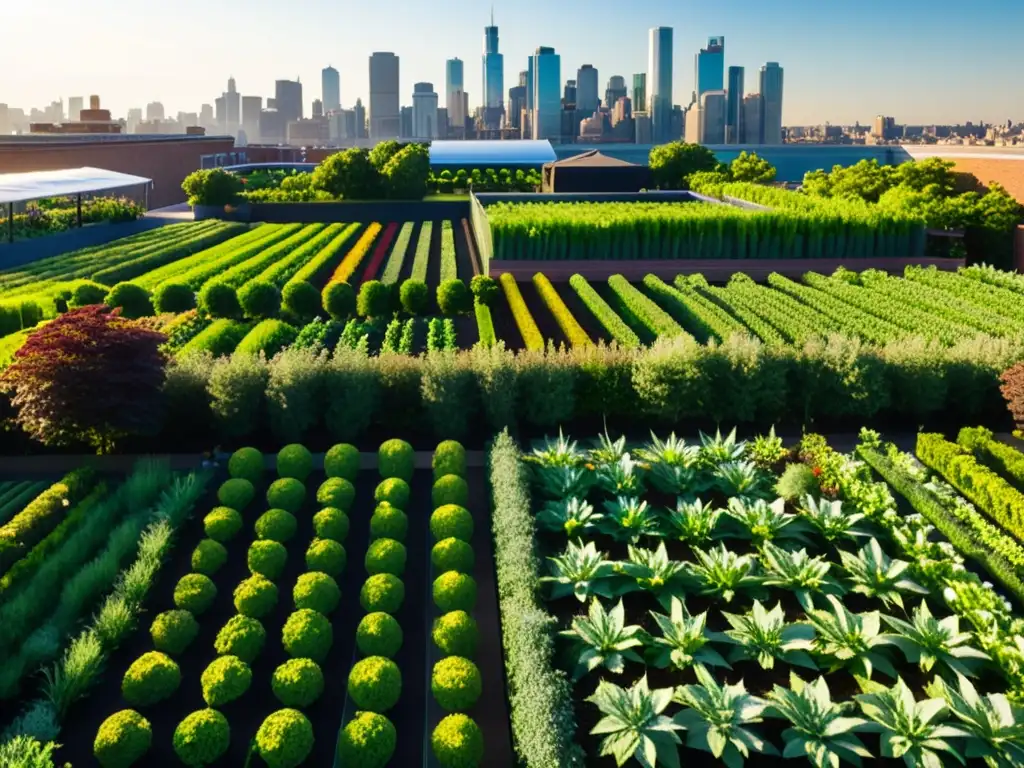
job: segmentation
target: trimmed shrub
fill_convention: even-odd
[[[443,315],[450,316],[465,314],[472,308],[472,297],[465,284],[461,279],[453,278],[441,282],[437,289],[437,305]]]
[[[445,716],[433,731],[431,738],[432,751],[443,768],[474,768],[479,765],[484,756],[484,741],[482,732],[477,724],[469,716],[458,713]]]
[[[227,719],[222,713],[210,708],[192,712],[179,723],[174,732],[173,747],[177,756],[185,765],[197,768],[214,763],[227,752],[230,745],[230,727]]]
[[[364,560],[365,568],[369,574],[389,573],[401,577],[406,564],[407,552],[405,547],[401,542],[391,539],[378,539],[369,544]]]
[[[295,768],[306,760],[314,745],[314,733],[311,723],[300,711],[288,708],[274,712],[265,719],[258,730],[256,737],[256,746],[259,755],[269,768]]]
[[[239,533],[243,526],[243,521],[239,512],[229,507],[221,506],[215,508],[204,517],[203,523],[206,536],[216,541],[223,542],[229,541]]]
[[[360,712],[346,724],[340,735],[338,746],[338,753],[342,763],[362,768],[386,768],[394,753],[397,742],[397,731],[389,719],[382,714],[370,712]]]
[[[112,287],[106,298],[104,303],[111,308],[121,308],[123,318],[134,319],[153,315],[154,311],[149,291],[142,287],[130,282],[120,282]]]
[[[431,560],[435,570],[442,573],[448,571],[456,571],[464,573],[471,573],[475,563],[475,554],[470,544],[450,536],[439,541],[432,547]]]
[[[322,695],[324,688],[324,679],[322,671],[317,663],[307,658],[296,658],[285,662],[277,667],[272,676],[272,691],[277,698],[285,707],[303,708],[309,706]]]
[[[364,317],[381,317],[389,313],[391,306],[391,292],[388,286],[377,280],[369,280],[362,283],[360,287],[357,299],[357,315]]]
[[[272,482],[267,491],[267,500],[270,507],[284,510],[293,514],[298,513],[306,499],[306,489],[302,481],[294,478],[281,478]]]
[[[128,768],[134,764],[149,750],[152,740],[151,723],[135,710],[127,709],[113,714],[104,720],[98,730],[93,747],[93,754],[103,768]]]
[[[396,704],[401,695],[402,681],[400,670],[393,660],[379,656],[371,656],[354,663],[349,675],[347,689],[358,709],[374,712],[386,712]]]
[[[435,481],[447,475],[454,475],[465,478],[466,472],[466,452],[462,444],[454,440],[445,440],[438,444],[432,459],[432,467]]]
[[[221,655],[209,664],[204,670],[201,675],[202,694],[205,701],[210,707],[219,707],[240,697],[250,688],[253,676],[251,669],[247,663],[237,656],[233,655]]]
[[[478,668],[472,661],[460,656],[450,656],[437,662],[434,666],[431,679],[431,689],[435,699],[442,708],[451,712],[468,710],[476,703],[482,692],[482,679]]]
[[[234,350],[234,354],[257,356],[262,353],[268,360],[293,343],[298,338],[298,329],[288,323],[278,319],[266,319],[261,321],[245,335]]]
[[[326,656],[333,642],[333,634],[332,625],[326,617],[315,611],[307,609],[300,609],[290,614],[282,630],[283,647],[290,656],[308,658],[321,663]]]
[[[281,449],[277,455],[276,467],[280,478],[292,478],[304,482],[312,470],[312,455],[309,450],[300,444],[290,444]]]
[[[412,446],[406,441],[399,439],[393,439],[383,442],[378,451],[379,471],[382,479],[399,478],[407,482],[411,481],[414,469],[414,452]],[[405,505],[396,505],[403,509]]]
[[[343,443],[332,446],[325,454],[324,465],[325,472],[328,478],[342,478],[352,482],[356,480],[360,467],[360,455],[358,449],[351,444]]]
[[[329,283],[322,291],[322,307],[333,320],[342,321],[350,317],[356,309],[356,298],[353,288],[344,281]]]
[[[281,293],[273,283],[257,280],[245,283],[238,292],[239,303],[245,315],[250,318],[259,319],[274,317],[280,312],[281,304]]]
[[[244,447],[235,451],[231,456],[228,463],[228,470],[231,478],[243,478],[254,484],[258,483],[262,477],[264,469],[264,458],[260,451],[251,447]]]
[[[336,578],[343,574],[347,561],[347,554],[343,546],[338,542],[331,539],[315,539],[307,549],[305,557],[306,566],[309,571],[319,571]]]
[[[157,650],[168,654],[177,655],[185,651],[195,638],[199,630],[198,622],[189,611],[180,609],[162,612],[156,616],[150,626],[150,632],[154,645]]]
[[[465,479],[457,475],[450,474],[441,477],[434,482],[432,490],[432,500],[434,509],[447,505],[457,505],[463,507],[468,506],[468,485]]]
[[[328,507],[316,513],[313,518],[314,529],[316,537],[322,539],[330,539],[342,543],[347,536],[350,525],[347,515],[339,509]]]
[[[470,282],[470,290],[473,296],[482,304],[486,306],[491,306],[501,290],[498,281],[489,276],[483,275],[475,275]]]
[[[217,588],[213,581],[206,575],[198,573],[184,575],[176,584],[173,595],[175,604],[178,608],[190,611],[194,616],[199,616],[210,607],[217,595]]]
[[[471,513],[462,506],[454,504],[444,504],[436,509],[430,517],[430,528],[435,541],[451,538],[455,538],[467,542],[471,541],[474,530],[474,523]]]
[[[217,496],[222,505],[241,512],[249,505],[255,496],[255,490],[252,483],[248,480],[240,478],[232,478],[221,484]]]
[[[379,503],[386,503],[399,509],[405,509],[408,505],[411,493],[409,484],[406,480],[398,478],[389,478],[380,482],[375,490],[375,501]]]
[[[294,515],[283,509],[270,509],[257,519],[254,528],[258,539],[269,540],[284,543],[290,540],[296,533],[298,522]]]
[[[479,638],[479,631],[475,619],[464,610],[456,610],[444,614],[436,619],[433,624],[432,635],[434,643],[440,651],[446,655],[470,658],[475,656]]]
[[[321,572],[310,572],[299,576],[293,589],[293,599],[297,609],[310,609],[326,615],[334,611],[340,601],[341,593],[336,581],[330,576]]]
[[[321,297],[319,291],[310,283],[306,281],[287,282],[282,292],[282,304],[285,309],[299,318],[307,322],[319,314],[321,307]]]
[[[366,656],[379,656],[389,658],[393,657],[400,649],[403,641],[403,632],[397,620],[389,614],[381,611],[377,611],[368,614],[361,620],[357,628],[356,642],[360,652]]]
[[[105,300],[109,292],[107,286],[91,281],[84,281],[76,285],[72,293],[70,305],[74,308],[105,303]]]
[[[233,593],[234,606],[241,616],[257,619],[265,616],[273,610],[278,600],[278,587],[262,575],[254,574],[238,584]]]
[[[255,541],[251,544],[247,553],[247,564],[251,573],[260,575],[271,581],[275,581],[280,576],[287,562],[287,549],[279,541],[267,539]]]
[[[186,284],[171,282],[160,283],[153,293],[153,303],[157,314],[168,313],[180,314],[196,308],[196,299],[194,291]]]
[[[193,571],[210,576],[214,575],[226,562],[228,554],[226,548],[220,543],[212,539],[208,538],[202,540],[193,551],[191,558],[191,566]]]
[[[370,521],[370,535],[371,541],[386,538],[404,542],[408,526],[408,519],[404,512],[386,502],[382,502],[377,507]]]
[[[811,467],[801,463],[795,463],[787,465],[775,486],[775,491],[781,497],[791,502],[804,500],[809,493],[816,496],[820,495],[820,484]]]
[[[242,310],[236,290],[232,287],[223,283],[208,281],[201,289],[198,295],[198,303],[200,310],[213,317],[233,319],[241,316]]]
[[[399,290],[399,297],[402,308],[411,315],[422,315],[427,311],[430,299],[429,288],[425,282],[413,279],[409,279],[402,283]]]
[[[134,706],[148,706],[166,699],[177,690],[181,682],[181,673],[178,664],[166,654],[158,651],[150,651],[137,658],[130,666],[123,676],[121,688],[123,696],[128,703]]]
[[[243,615],[236,615],[231,618],[218,633],[214,645],[216,652],[222,655],[233,655],[247,663],[251,663],[261,652],[266,640],[266,633],[262,624],[255,618]]]
[[[433,598],[435,603],[440,610],[447,612],[458,610],[472,611],[475,605],[477,588],[475,580],[471,576],[453,571],[449,571],[436,578],[433,584]]]
[[[360,591],[360,603],[364,610],[371,612],[378,611],[393,614],[399,610],[404,600],[405,592],[404,584],[401,579],[391,574],[378,574],[369,577],[364,583]]]
[[[325,480],[318,489],[316,497],[318,503],[325,507],[335,507],[347,513],[350,509],[355,497],[355,489],[351,482],[342,478],[336,477]]]

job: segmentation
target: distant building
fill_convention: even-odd
[[[633,114],[635,132],[635,136],[634,140],[636,144],[644,145],[652,143],[651,126],[651,122],[649,114],[644,111],[638,111]]]
[[[561,134],[561,87],[560,56],[550,47],[538,47],[534,55],[531,59],[533,84],[532,91],[532,107],[531,122],[533,139],[557,139]]]
[[[374,52],[369,60],[370,88],[369,119],[370,123],[369,138],[375,140],[399,138],[400,132],[399,57],[389,52]]]
[[[422,82],[414,84],[413,101],[413,138],[422,139],[438,138],[438,95],[434,91],[432,83]]]
[[[725,131],[725,144],[739,144],[741,137],[742,109],[744,94],[744,67],[730,66],[728,70],[728,80]]]
[[[705,91],[719,91],[725,89],[724,77],[725,37],[709,37],[707,47],[699,51],[695,58],[695,71],[696,75],[695,90],[698,103]]]
[[[165,112],[163,104],[159,102],[151,102],[146,107],[146,121],[156,121],[165,119]]]
[[[259,131],[260,114],[263,107],[263,99],[259,96],[241,96],[241,111],[242,115],[241,122],[242,131],[246,134],[247,139],[249,143],[259,143],[261,139]],[[201,115],[199,125],[203,124]]]
[[[691,105],[685,114],[685,125],[683,137],[686,142],[691,143],[703,143],[703,111],[700,103],[696,103]]]
[[[652,143],[661,144],[670,140],[672,129],[673,57],[672,53],[673,43],[673,31],[671,27],[657,27],[651,29],[649,35],[649,55],[647,84],[648,92],[648,107],[651,117]]]
[[[682,139],[684,135],[684,131],[685,111],[682,106],[677,104],[672,107],[670,122],[670,128],[669,141],[677,141]]]
[[[51,122],[29,122],[29,134],[122,134],[122,127],[120,122],[112,119],[109,110],[101,109],[99,96],[92,95],[90,99],[90,108],[79,110],[79,120],[75,121]]]
[[[289,122],[301,120],[304,116],[302,89],[301,81],[277,80],[275,84],[275,107],[282,116],[286,127]]]
[[[143,110],[140,108],[131,108],[128,110],[126,124],[128,133],[132,134],[136,133],[138,125],[143,122]],[[212,108],[209,104],[203,106],[208,109],[209,114],[205,115],[209,118],[208,122],[203,122],[204,112],[201,112],[200,116],[201,124],[205,125],[212,124]]]
[[[632,105],[634,110],[638,112],[646,112],[648,107],[647,102],[647,91],[646,82],[647,78],[646,73],[633,74],[633,86]]]
[[[702,121],[701,140],[703,144],[718,145],[725,143],[727,100],[726,90],[705,91],[701,98],[701,117]]]
[[[499,51],[499,29],[494,23],[492,8],[491,24],[485,28],[484,35],[482,59],[484,122],[487,127],[499,128],[504,112],[504,82],[503,77],[504,69],[503,56]]]
[[[294,120],[287,123],[287,144],[294,146],[306,146],[310,145],[323,146],[330,142],[330,129],[328,120],[323,117],[317,118]]]
[[[285,143],[287,136],[287,130],[288,122],[284,119],[284,115],[275,108],[268,108],[261,111],[260,115],[258,132],[261,143],[272,144],[281,144]]]
[[[598,92],[599,82],[598,70],[590,64],[585,64],[577,70],[576,85],[576,97],[574,102],[578,110],[584,114],[589,115],[596,111],[599,107],[599,96]]]
[[[604,124],[604,119],[601,113],[595,110],[592,115],[580,121],[579,136],[580,140],[600,140],[603,134]]]
[[[763,144],[762,123],[761,124],[763,108],[761,93],[747,94],[743,100],[741,135],[741,143],[748,144]]]
[[[454,58],[446,61],[445,105],[449,120],[450,126],[460,133],[464,131],[466,115],[463,106],[463,96],[465,92],[464,75],[464,66],[462,60]]]
[[[886,140],[893,140],[897,138],[897,128],[895,118],[882,115],[877,115],[874,120],[873,127],[871,135],[877,139]]]
[[[620,122],[632,119],[632,103],[629,97],[620,97],[616,102],[611,111],[611,125],[614,127]]]
[[[368,130],[366,112],[365,108],[360,98],[357,98],[356,103],[353,109],[356,126],[356,138],[364,139],[368,137]]]
[[[519,73],[519,81],[517,85],[509,89],[507,111],[507,118],[506,122],[509,127],[517,129],[521,129],[522,125],[522,113],[526,106],[526,82],[528,74],[525,70]]]
[[[338,71],[330,65],[322,70],[322,100],[323,108],[327,113],[341,108],[340,89],[340,77]]]
[[[202,104],[200,111],[200,125],[208,129],[213,128],[215,120],[213,106],[209,104]],[[131,109],[129,112],[129,125],[131,122]],[[139,120],[141,120],[141,110],[139,110]]]
[[[323,102],[319,99],[314,99],[312,103],[312,115],[313,119],[325,117]]]
[[[224,105],[224,119],[221,128],[226,135],[236,135],[240,127],[241,119],[240,96],[237,90],[235,81],[232,76],[228,81],[228,89],[223,93]]]
[[[575,80],[567,80],[563,89],[562,102],[562,108],[568,110],[579,109],[580,113],[584,111],[579,108],[578,99],[578,88]],[[597,106],[590,112],[597,111]]]
[[[336,142],[348,140],[354,140],[360,138],[357,129],[355,110],[347,110],[343,108],[332,112],[328,115],[329,131],[329,135],[331,142]]]
[[[438,138],[447,138],[450,132],[449,117],[447,108],[438,106],[437,111],[437,124],[436,133]]]
[[[400,117],[399,138],[409,139],[413,138],[414,130],[414,114],[413,107],[409,106],[404,106],[400,108]]]
[[[760,73],[760,90],[762,101],[761,127],[760,132],[762,139],[761,143],[769,145],[782,144],[783,77],[783,69],[775,62],[769,62],[762,66]]]
[[[618,99],[628,96],[628,90],[625,83],[625,79],[620,76],[612,76],[609,80],[606,88],[604,105],[606,109],[610,109],[617,103]]]
[[[80,114],[83,108],[84,101],[82,97],[70,97],[68,101],[68,119],[73,122],[80,120]]]

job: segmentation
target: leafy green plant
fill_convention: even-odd
[[[741,555],[727,549],[721,543],[717,548],[707,551],[694,547],[693,552],[698,562],[689,564],[689,570],[698,582],[697,593],[703,595],[714,595],[730,603],[739,591],[757,595],[762,593],[762,578],[756,574],[756,559],[750,554]]]
[[[841,585],[828,574],[832,564],[822,556],[811,557],[805,549],[793,552],[766,541],[760,551],[765,586],[779,587],[793,591],[804,610],[812,610],[814,606],[812,597],[813,593],[842,595],[844,591]]]
[[[345,764],[362,766],[364,768],[384,768],[392,757],[397,743],[397,732],[393,724],[384,715],[368,712],[359,712],[345,726],[340,735],[338,747],[338,754]]]
[[[307,717],[297,710],[285,708],[277,711],[267,716],[258,730],[255,739],[255,744],[259,755],[269,768],[293,768],[301,764],[308,756],[314,744],[314,731]]]
[[[756,499],[764,496],[767,489],[767,480],[769,476],[752,462],[743,460],[726,462],[718,465],[714,472],[715,483],[724,494],[744,500]]]
[[[637,450],[637,456],[648,465],[648,480],[660,492],[679,495],[697,490],[695,486],[697,475],[696,468],[700,449],[696,446],[687,445],[683,439],[677,438],[673,431],[664,441],[651,432],[651,443]]]
[[[701,445],[699,458],[702,465],[709,468],[715,468],[723,464],[742,460],[747,449],[747,442],[736,440],[736,428],[724,437],[718,429],[713,437],[700,432]]]
[[[628,550],[628,560],[619,564],[616,570],[633,581],[626,589],[648,591],[655,595],[663,605],[668,605],[667,601],[670,596],[682,591],[682,579],[687,569],[683,561],[670,561],[664,541],[653,551],[629,545]]]
[[[448,656],[435,663],[431,677],[431,691],[438,704],[447,711],[466,711],[474,706],[482,693],[482,678],[478,667],[471,660],[458,656]]]
[[[808,521],[819,534],[829,542],[834,542],[842,539],[866,536],[867,534],[858,524],[865,516],[861,513],[844,511],[840,500],[818,499],[809,494],[804,501],[804,513]]]
[[[608,465],[619,462],[626,453],[626,439],[624,434],[616,440],[612,440],[606,429],[595,441],[595,446],[589,451],[589,459],[596,466]]]
[[[599,524],[598,528],[619,541],[628,541],[635,544],[642,535],[655,535],[657,531],[658,521],[653,509],[649,507],[647,503],[634,496],[619,496],[613,501],[604,502],[605,514]]]
[[[599,487],[606,492],[617,496],[635,494],[642,492],[644,484],[641,464],[632,459],[631,455],[626,451],[617,461],[599,466],[596,471],[596,482]]]
[[[793,665],[813,669],[818,669],[809,653],[814,636],[813,626],[800,622],[787,623],[780,603],[770,610],[766,610],[760,601],[755,600],[748,614],[736,615],[722,611],[722,615],[732,628],[723,633],[735,644],[728,655],[731,661],[746,659],[756,660],[763,669],[773,669],[777,659]]]
[[[598,551],[595,542],[580,544],[570,541],[562,555],[547,558],[551,564],[552,575],[540,578],[540,582],[551,584],[550,600],[557,599],[572,594],[581,602],[585,602],[594,595],[609,598],[614,597],[614,582],[615,572],[613,563],[605,558],[604,554]]]
[[[364,655],[391,658],[397,653],[403,643],[403,633],[400,625],[391,615],[377,610],[364,616],[357,627],[356,642],[359,649]]]
[[[832,659],[831,670],[847,667],[854,673],[870,679],[875,668],[892,677],[896,678],[896,671],[882,649],[889,642],[880,632],[881,619],[878,612],[855,614],[851,612],[833,595],[827,595],[832,610],[815,610],[807,612],[807,618],[816,631],[814,652]]]
[[[932,616],[926,601],[922,601],[915,610],[909,622],[887,615],[882,618],[897,633],[884,635],[888,642],[901,650],[909,663],[917,663],[923,672],[930,672],[937,662],[960,675],[968,677],[975,677],[974,666],[991,659],[987,654],[973,647],[971,632],[960,632],[959,619],[955,614],[940,620]]]
[[[359,709],[376,712],[384,712],[395,706],[401,694],[402,684],[401,672],[395,662],[383,657],[371,656],[358,661],[353,665],[348,678],[347,687],[348,692]]]
[[[573,619],[571,629],[562,631],[560,635],[573,641],[577,662],[573,673],[574,679],[578,679],[602,666],[616,674],[622,674],[627,660],[642,663],[644,659],[632,649],[643,646],[642,628],[638,625],[625,625],[625,609],[621,600],[610,611],[606,611],[597,597],[591,600],[587,617],[578,616]]]
[[[442,768],[476,768],[484,758],[485,748],[483,732],[473,719],[463,713],[454,713],[448,715],[441,720],[431,734],[431,749]]]
[[[951,714],[960,721],[961,725],[972,737],[968,743],[965,756],[969,759],[981,757],[989,768],[1010,768],[1024,764],[1024,711],[1012,705],[1005,695],[1000,693],[979,694],[971,681],[958,674],[958,687],[955,689],[937,677],[934,683],[938,692],[945,701]]]
[[[678,745],[682,743],[676,732],[682,728],[673,719],[662,713],[672,700],[672,689],[667,688],[650,691],[645,675],[627,690],[604,680],[599,681],[597,690],[586,700],[598,707],[603,716],[591,731],[592,735],[601,735],[600,752],[602,756],[612,756],[620,767],[633,757],[645,768],[654,768],[659,764],[674,768],[679,768]]]
[[[537,519],[538,526],[545,530],[561,532],[570,538],[579,537],[591,531],[603,518],[602,514],[594,511],[594,507],[584,499],[576,497],[572,497],[556,502],[547,502],[538,514]]]
[[[910,568],[910,563],[904,561],[890,559],[882,550],[877,540],[873,538],[856,555],[843,551],[839,552],[843,566],[853,586],[853,592],[881,599],[886,605],[895,604],[903,608],[902,592],[922,595],[927,595],[929,591],[903,574]]]
[[[217,710],[206,708],[191,713],[180,722],[175,729],[173,737],[173,747],[177,756],[185,765],[201,767],[216,762],[227,750],[230,744],[230,728],[227,718]]]
[[[537,470],[538,480],[541,492],[547,497],[560,500],[571,497],[585,498],[597,479],[595,473],[583,467],[567,466],[542,467]]]
[[[210,663],[203,671],[201,677],[202,695],[207,704],[212,707],[220,707],[240,697],[250,688],[253,676],[249,664],[234,655],[222,655]]]
[[[675,510],[669,510],[664,518],[664,528],[672,538],[693,545],[703,545],[718,537],[718,526],[726,512],[710,503],[706,504],[698,498],[691,502],[679,498]]]
[[[709,647],[709,643],[715,640],[727,640],[725,636],[707,630],[706,624],[707,612],[696,615],[690,615],[681,597],[672,596],[668,616],[651,611],[651,615],[658,626],[661,635],[651,635],[652,643],[649,647],[648,657],[654,666],[664,668],[671,666],[681,670],[696,664],[729,667],[729,663],[713,648]]]
[[[785,500],[780,498],[771,503],[759,498],[752,499],[741,495],[735,495],[729,499],[727,514],[741,538],[750,539],[756,544],[772,541],[792,540],[806,542],[805,533],[809,531],[809,524],[795,515],[785,512]]]
[[[747,447],[747,456],[759,467],[763,469],[769,469],[786,458],[790,453],[785,449],[782,439],[776,436],[774,425],[767,435],[758,435]]]
[[[558,439],[546,438],[540,447],[534,448],[528,459],[543,468],[576,467],[583,463],[585,455],[578,447],[577,442],[566,438],[560,429]]]

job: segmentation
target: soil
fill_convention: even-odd
[[[568,344],[568,340],[549,309],[540,296],[536,287],[532,280],[521,280],[518,285],[526,305],[534,319],[545,341],[552,341],[557,345]]]
[[[431,239],[426,282],[432,289],[431,293],[433,298],[436,292],[436,288],[440,283],[440,272],[441,234],[443,225],[443,221],[434,221],[431,234]]]
[[[470,253],[471,246],[467,240],[466,231],[462,220],[452,220],[454,239],[456,248],[457,276],[464,281],[468,287],[473,277],[479,274]]]

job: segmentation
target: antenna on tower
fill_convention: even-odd
[[[491,27],[494,27],[494,7],[492,2],[491,11]]]

